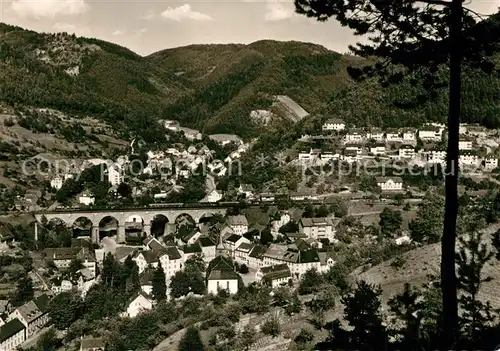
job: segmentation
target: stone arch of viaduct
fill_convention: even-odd
[[[90,220],[92,227],[91,234],[93,242],[99,242],[99,227],[100,223],[104,218],[109,217],[116,219],[118,225],[117,234],[117,241],[121,243],[125,242],[125,225],[128,219],[133,216],[139,216],[143,222],[143,231],[150,235],[151,225],[154,218],[161,215],[167,218],[169,223],[174,223],[179,216],[188,215],[198,224],[201,218],[217,214],[226,215],[227,208],[215,208],[193,209],[180,208],[178,209],[146,209],[142,210],[138,209],[128,210],[104,211],[95,211],[55,212],[42,212],[34,214],[36,219],[40,224],[44,217],[47,221],[56,220],[60,220],[68,226],[72,226],[77,219],[84,218]]]

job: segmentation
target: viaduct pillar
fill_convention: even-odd
[[[117,243],[125,243],[126,241],[125,230],[125,226],[120,224],[119,224],[117,230]]]
[[[143,232],[147,235],[149,236],[151,233],[151,223],[144,223],[143,226]]]
[[[99,243],[99,226],[97,226],[93,225],[91,229],[91,239],[93,243]]]

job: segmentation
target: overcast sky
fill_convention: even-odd
[[[81,36],[90,36],[121,44],[142,55],[146,55],[162,49],[201,43],[248,43],[262,39],[293,40],[317,43],[341,53],[347,51],[347,45],[356,42],[349,29],[340,27],[334,20],[322,24],[294,13],[293,1],[273,0],[221,0],[217,1],[201,0],[186,0],[178,2],[167,0],[132,1],[124,0],[0,0],[0,21],[38,31],[47,32],[65,31]],[[497,11],[500,0],[470,0],[472,8],[482,13],[492,13]]]

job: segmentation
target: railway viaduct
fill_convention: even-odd
[[[216,207],[170,207],[166,206],[159,208],[154,208],[112,209],[68,209],[52,211],[44,211],[36,212],[34,215],[38,223],[43,223],[43,221],[50,221],[59,220],[63,222],[68,226],[73,226],[77,220],[86,219],[91,222],[91,235],[92,241],[97,243],[99,240],[100,225],[104,219],[114,219],[117,224],[117,242],[121,243],[125,242],[125,230],[127,226],[134,225],[142,225],[142,231],[149,235],[151,231],[151,225],[154,219],[162,216],[170,223],[175,223],[178,218],[186,215],[192,218],[195,223],[199,223],[200,219],[218,214],[225,215],[229,207],[218,206]]]

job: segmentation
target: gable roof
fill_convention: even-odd
[[[47,294],[43,294],[33,300],[35,304],[42,313],[47,313],[50,300],[49,296]]]
[[[245,243],[241,243],[236,249],[241,251],[245,251],[249,252],[252,248],[252,244],[244,242]]]
[[[25,304],[17,308],[18,312],[27,323],[31,323],[33,321],[37,319],[44,314],[38,307],[35,303],[34,301],[30,301]]]
[[[377,183],[385,183],[390,180],[391,180],[395,183],[403,183],[403,181],[401,177],[377,177],[376,180]]]
[[[151,250],[145,250],[147,251],[143,251],[140,253],[144,258],[146,262],[146,263],[150,264],[153,263],[158,262],[159,256],[159,252]]]
[[[25,329],[25,327],[21,322],[19,319],[16,318],[12,320],[1,326],[0,327],[0,343],[1,343],[7,340],[16,334],[24,329]]]
[[[258,258],[260,259],[267,250],[267,247],[265,246],[259,245],[255,245],[249,254],[249,257]]]
[[[262,267],[260,270],[264,274],[263,279],[266,281],[270,282],[273,280],[292,277],[291,272],[287,264],[278,264],[280,265],[275,265],[266,267]]]
[[[239,278],[238,274],[234,271],[234,267],[225,260],[221,255],[216,258],[218,261],[211,269],[208,275],[207,280],[236,280]]]
[[[96,348],[100,348],[104,349],[106,344],[103,338],[85,338],[81,340],[81,349],[84,350],[92,349]]]
[[[168,246],[166,249],[166,253],[168,256],[170,260],[175,260],[180,259],[183,257],[176,246]]]
[[[248,226],[248,221],[245,215],[235,215],[233,216],[228,216],[227,221],[228,225],[231,226],[237,226],[239,225],[244,226]]]
[[[210,238],[206,236],[203,236],[198,239],[198,243],[203,247],[207,247],[216,246],[216,245]]]
[[[202,251],[202,250],[201,246],[197,243],[196,243],[192,245],[185,245],[182,249],[186,254],[193,253],[201,253]]]
[[[243,237],[237,234],[233,234],[227,238],[226,241],[233,242],[231,243],[236,243],[238,240],[242,238]]]

